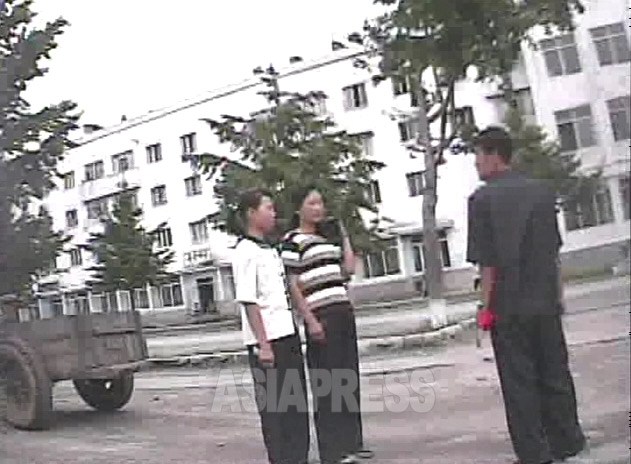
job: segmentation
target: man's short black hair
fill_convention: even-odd
[[[474,147],[479,148],[486,154],[495,154],[501,157],[505,163],[510,164],[512,157],[512,141],[508,132],[504,129],[498,126],[490,126],[476,135],[474,142]]]
[[[267,197],[271,199],[272,197],[271,193],[267,190],[262,188],[251,188],[241,193],[239,197],[238,206],[238,214],[244,221],[247,217],[248,210],[253,209],[257,209],[261,205],[263,198]]]

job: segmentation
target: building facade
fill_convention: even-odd
[[[208,152],[237,156],[219,142],[203,119],[229,114],[247,117],[265,106],[260,82],[252,79],[108,128],[88,126],[77,148],[72,149],[58,167],[64,178],[46,200],[56,227],[73,237],[56,265],[65,271],[43,278],[39,286],[41,314],[105,311],[132,305],[144,312],[232,312],[234,295],[229,255],[234,239],[212,229],[206,218],[218,209],[213,196],[213,180],[201,176],[188,161],[187,155]],[[573,150],[589,169],[604,168],[603,190],[590,204],[578,205],[563,217],[564,250],[580,261],[580,254],[600,249],[608,263],[629,238],[629,81],[628,25],[622,0],[591,1],[571,40],[566,36],[542,38],[540,50],[524,49],[523,59],[513,75],[526,117],[543,125],[553,137],[559,137],[564,150]],[[414,136],[415,105],[403,80],[372,85],[370,72],[352,65],[358,53],[345,49],[313,62],[298,61],[281,72],[280,85],[283,90],[302,92],[322,90],[328,97],[320,109],[348,132],[365,134],[363,148],[368,156],[386,164],[375,176],[371,194],[383,217],[388,218],[389,239],[383,252],[363,256],[351,289],[357,301],[413,296],[423,292],[422,220],[423,158],[407,147]],[[79,248],[100,225],[100,219],[123,189],[132,190],[144,213],[143,224],[148,231],[164,224],[157,234],[157,246],[169,246],[175,253],[173,282],[158,288],[137,289],[132,293],[94,294],[84,289],[91,257]],[[439,169],[437,216],[447,291],[470,287],[473,268],[465,262],[466,231],[466,199],[478,184],[472,155],[451,155]],[[457,84],[455,99],[460,117],[469,118],[480,128],[503,120],[505,110],[494,85],[467,80]]]
[[[587,172],[601,171],[602,185],[597,194],[567,206],[561,223],[565,242],[563,250],[565,263],[572,268],[597,268],[610,266],[617,261],[628,260],[630,231],[629,216],[630,127],[631,57],[629,42],[629,3],[623,0],[588,0],[584,2],[586,13],[577,18],[575,32],[547,38],[542,30],[534,37],[539,40],[539,51],[524,46],[525,75],[530,87],[537,121],[560,143],[562,150],[576,155]]]

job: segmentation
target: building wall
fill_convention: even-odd
[[[603,266],[615,265],[607,257],[612,244],[630,239],[630,223],[623,216],[622,198],[619,191],[618,180],[621,176],[628,176],[630,167],[629,139],[615,142],[606,102],[611,99],[629,95],[631,87],[631,74],[629,62],[600,66],[596,49],[589,29],[615,23],[622,23],[628,40],[629,35],[628,2],[621,0],[588,0],[584,2],[586,13],[577,17],[574,35],[581,65],[581,73],[550,77],[542,52],[524,46],[525,69],[533,97],[537,119],[553,139],[559,137],[554,112],[587,104],[591,105],[593,128],[596,146],[580,149],[576,153],[580,158],[583,168],[588,171],[601,170],[605,185],[609,188],[614,216],[613,223],[572,231],[566,230],[564,220],[560,216],[564,242],[563,253],[574,256],[582,256],[581,250],[588,248],[593,259],[601,249]],[[589,262],[578,258],[567,260],[580,267]],[[545,38],[544,31],[536,31],[535,40]]]

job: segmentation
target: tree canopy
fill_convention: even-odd
[[[168,277],[167,266],[173,261],[173,252],[167,247],[155,248],[156,234],[165,225],[161,225],[154,231],[147,231],[141,226],[142,210],[135,205],[135,198],[131,192],[122,192],[117,198],[111,215],[103,219],[103,232],[92,233],[88,243],[83,247],[94,255],[95,265],[88,269],[92,273],[89,283],[91,287],[109,291],[143,288],[148,284],[155,285],[164,282]]]
[[[280,90],[278,73],[271,66],[266,70],[257,70],[265,89],[259,92],[267,103],[264,108],[244,117],[227,115],[218,120],[206,119],[212,130],[226,147],[226,153],[203,153],[196,158],[203,172],[216,179],[214,192],[219,204],[219,212],[211,218],[219,228],[233,234],[243,233],[243,227],[236,213],[238,195],[247,188],[258,187],[273,191],[281,233],[291,227],[297,209],[295,203],[297,194],[308,185],[316,186],[324,194],[329,212],[344,221],[358,249],[371,247],[374,227],[365,224],[361,211],[376,213],[376,208],[369,194],[371,176],[383,165],[369,158],[362,148],[362,141],[370,134],[350,134],[338,128],[326,111],[326,95],[319,91],[300,93]],[[228,155],[228,146],[235,156]]]
[[[50,267],[62,245],[61,235],[53,232],[51,219],[41,202],[46,193],[53,189],[57,163],[61,158],[65,149],[72,146],[68,136],[75,127],[78,117],[74,103],[66,101],[35,110],[25,98],[25,92],[33,80],[46,74],[47,70],[42,63],[50,58],[58,37],[67,26],[67,22],[61,19],[48,23],[41,29],[31,26],[35,15],[31,8],[32,0],[7,0],[0,3],[0,293],[22,293],[30,287],[37,272]]]

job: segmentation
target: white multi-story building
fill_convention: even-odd
[[[629,216],[629,181],[630,159],[629,147],[630,131],[631,55],[629,47],[629,2],[622,0],[588,0],[583,2],[587,12],[577,18],[575,32],[547,38],[541,30],[538,35],[540,49],[524,48],[525,74],[531,90],[537,121],[554,137],[558,139],[564,151],[577,154],[586,171],[602,170],[602,188],[596,195],[568,208],[561,223],[564,227],[565,245],[563,250],[567,265],[574,267],[594,267],[605,266],[628,257],[628,248],[630,232]]]
[[[127,294],[93,295],[83,288],[91,258],[78,248],[99,227],[101,215],[124,188],[133,190],[144,213],[144,225],[149,230],[166,223],[158,235],[158,246],[170,246],[175,252],[173,282],[160,288],[137,289],[133,295],[136,307],[146,311],[230,309],[233,297],[229,250],[234,239],[211,229],[206,218],[218,209],[213,196],[213,181],[200,177],[186,160],[186,154],[210,152],[231,156],[230,147],[221,144],[202,118],[218,118],[224,114],[247,116],[266,105],[258,93],[263,88],[258,80],[249,80],[108,128],[88,127],[78,146],[69,152],[58,168],[66,176],[46,200],[57,228],[74,237],[56,264],[67,272],[42,280],[40,307],[42,313],[58,312],[101,311],[129,304]],[[609,247],[629,240],[628,174],[629,104],[628,38],[624,7],[612,8],[623,1],[601,0],[581,21],[571,40],[566,37],[545,39],[539,52],[527,48],[513,78],[528,118],[539,121],[554,136],[558,133],[564,148],[582,156],[587,167],[605,166],[604,192],[589,205],[580,206],[580,215],[566,214],[564,232],[567,251]],[[382,216],[389,218],[390,238],[384,252],[363,257],[352,289],[357,299],[406,296],[419,292],[423,273],[421,202],[423,159],[405,147],[414,136],[414,106],[404,83],[385,82],[375,87],[368,72],[352,65],[356,52],[340,50],[318,61],[294,63],[281,72],[281,88],[292,91],[322,90],[329,96],[321,110],[332,116],[340,127],[352,133],[365,134],[364,149],[369,156],[387,165],[375,175],[372,193]],[[439,170],[437,212],[447,290],[455,290],[471,284],[472,267],[465,263],[466,225],[466,199],[478,184],[472,156],[452,155]],[[474,119],[479,128],[502,121],[505,110],[494,85],[465,81],[456,86],[456,104],[461,117]]]

